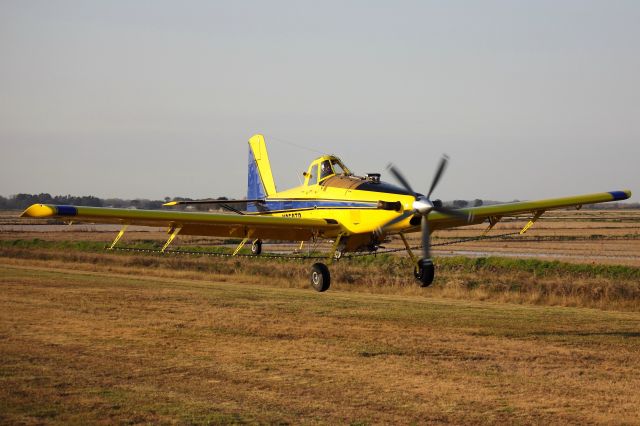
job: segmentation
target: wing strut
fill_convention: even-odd
[[[237,247],[233,253],[233,256],[235,256],[243,247],[246,243],[248,241],[249,237],[245,237],[240,243]]]
[[[240,243],[235,250],[232,256],[234,256],[243,248],[246,243],[251,237],[253,233],[253,230],[249,230],[249,231],[246,235],[246,236]]]
[[[520,232],[521,235],[527,232],[527,230],[531,228],[536,221],[540,218],[545,211],[544,210],[540,210],[535,213],[535,214],[531,220],[526,224]]]
[[[164,253],[166,249],[180,232],[182,228],[181,226],[177,227],[171,227],[168,232],[172,232],[169,238],[161,250]]]
[[[123,226],[115,238],[108,250],[112,250],[124,234],[128,226],[128,224],[124,224]]]
[[[483,230],[482,236],[483,236],[487,235],[490,230],[500,221],[502,217],[500,216],[491,216],[488,218],[489,224],[488,228],[484,231]]]

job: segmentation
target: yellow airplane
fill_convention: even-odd
[[[129,225],[166,227],[170,236],[162,249],[163,253],[177,235],[198,235],[243,238],[234,255],[251,239],[253,254],[260,255],[263,239],[299,241],[331,240],[333,245],[326,259],[329,264],[346,252],[366,251],[375,252],[388,235],[399,234],[414,265],[414,275],[421,286],[426,287],[433,282],[435,270],[430,254],[430,235],[435,230],[489,222],[489,230],[504,217],[530,213],[532,217],[520,233],[525,233],[541,215],[548,210],[629,199],[631,191],[616,191],[535,201],[530,201],[456,209],[445,208],[439,200],[432,200],[431,197],[447,165],[447,156],[442,158],[426,195],[416,192],[394,165],[388,168],[400,185],[394,185],[380,181],[380,174],[354,175],[337,156],[325,155],[314,160],[304,174],[304,183],[300,186],[281,192],[276,191],[264,137],[258,134],[249,139],[248,190],[247,199],[235,201],[247,202],[247,212],[232,209],[237,214],[149,210],[137,210],[76,206],[33,204],[22,213],[22,217],[43,218],[58,218],[74,222],[109,223],[121,224],[122,228],[109,248],[115,247]],[[311,286],[320,293],[330,287],[330,273],[325,263],[317,262],[311,267]],[[422,258],[415,257],[404,235],[413,232],[422,232]],[[210,203],[229,204],[235,200],[200,200],[196,201],[173,201],[165,205]]]

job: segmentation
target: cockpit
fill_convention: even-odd
[[[356,190],[382,192],[394,194],[413,195],[413,193],[408,193],[405,189],[380,181],[380,173],[369,173],[364,176],[356,176],[349,170],[339,158],[332,155],[325,155],[314,160],[310,165],[307,172],[303,172],[304,180],[304,186],[309,187],[315,186],[316,190],[325,190],[329,188],[334,188],[347,190]]]
[[[307,172],[303,174],[305,178],[305,185],[311,185],[320,184],[332,177],[337,176],[351,176],[352,174],[349,169],[345,166],[340,159],[334,156],[322,156],[312,162]]]

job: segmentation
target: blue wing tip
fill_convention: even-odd
[[[612,195],[613,198],[612,201],[616,201],[625,200],[631,197],[631,191],[627,190],[628,191],[613,191],[608,193]]]

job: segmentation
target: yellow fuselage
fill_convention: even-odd
[[[265,203],[258,206],[258,214],[294,218],[307,218],[332,220],[340,224],[341,230],[335,232],[348,236],[346,250],[355,250],[376,242],[376,230],[406,210],[411,210],[415,197],[400,188],[374,179],[345,175],[334,175],[324,179],[318,184],[309,184],[308,178],[303,185],[284,191],[273,194],[266,198]],[[409,228],[410,216],[385,230],[385,233],[410,232],[414,230]]]

